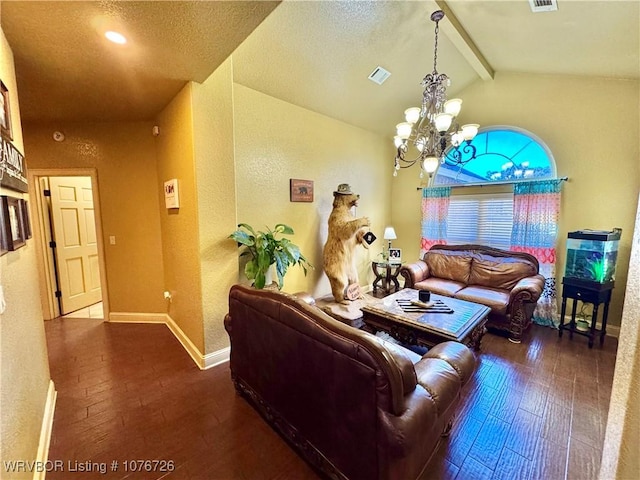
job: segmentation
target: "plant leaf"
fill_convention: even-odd
[[[287,235],[292,235],[294,234],[294,230],[289,226],[284,224],[277,224],[275,227],[274,231]]]
[[[238,243],[242,245],[252,246],[255,242],[255,238],[249,235],[245,232],[239,230],[232,233],[229,237]]]

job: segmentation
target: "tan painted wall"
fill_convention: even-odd
[[[21,460],[35,460],[37,452],[45,405],[50,379],[43,319],[39,298],[38,279],[34,240],[30,238],[24,247],[0,257],[0,284],[3,288],[7,308],[0,318],[0,461]],[[0,29],[0,77],[9,91],[14,146],[24,153],[19,105],[12,52],[4,34]],[[19,192],[0,188],[0,194],[20,197]],[[33,478],[29,471],[18,474],[12,474],[11,478]],[[4,463],[0,467],[0,477],[5,478]]]
[[[483,126],[498,125],[515,125],[538,135],[548,146],[554,155],[559,176],[568,176],[570,180],[563,185],[559,230],[557,278],[560,282],[564,271],[567,232],[581,229],[610,229],[621,226],[623,232],[618,259],[616,282],[609,317],[611,325],[620,325],[635,215],[635,200],[640,189],[640,151],[638,133],[639,123],[638,112],[640,87],[638,81],[564,76],[550,76],[498,73],[493,81],[475,83],[460,94],[464,102],[462,122],[475,121]],[[414,213],[403,211],[396,201],[403,205],[411,205],[420,198],[420,194],[408,186],[418,184],[403,174],[393,185],[393,221],[408,228],[401,230],[403,236],[413,238],[419,236],[419,206],[413,226],[409,223]],[[416,257],[418,253],[418,241],[410,240]]]
[[[638,453],[640,442],[640,405],[638,401],[640,397],[640,351],[638,346],[640,327],[640,262],[640,197],[639,199],[632,248],[628,280],[624,306],[620,338],[625,339],[619,343],[611,397],[604,443],[601,468],[599,475],[600,480],[637,478],[640,467],[640,457]]]
[[[236,197],[234,151],[232,61],[230,56],[203,84],[192,83],[196,175],[197,181],[200,264],[202,279],[202,306],[204,319],[205,353],[210,353],[225,347],[229,344],[223,321],[228,309],[228,291],[236,281],[238,267],[236,245],[226,237],[236,228]]]
[[[60,169],[93,167],[97,169],[102,218],[102,225],[109,298],[111,312],[158,313],[164,311],[163,288],[163,264],[160,234],[159,204],[154,139],[151,133],[152,123],[146,122],[129,123],[61,123],[25,125],[25,143],[29,168]],[[55,142],[52,138],[53,131],[62,131],[66,137],[63,142]],[[109,245],[109,236],[116,236],[116,245]]]
[[[186,85],[156,119],[161,132],[157,139],[157,193],[160,203],[161,234],[164,263],[164,289],[170,291],[173,297],[168,312],[172,318],[191,340],[201,353],[205,353],[202,302],[202,292],[198,222],[198,213],[195,168],[194,137],[192,102],[192,83]],[[180,209],[165,209],[163,186],[165,181],[175,178],[179,181]]]
[[[368,251],[359,247],[358,261],[359,279],[362,286],[369,286],[373,279],[370,262],[382,249],[384,228],[390,218],[390,183],[392,148],[387,140],[377,135],[260,93],[236,83],[234,89],[238,221],[249,224],[261,230],[281,222],[291,226],[295,232],[291,239],[316,268],[305,278],[300,267],[293,267],[285,278],[284,290],[289,292],[306,291],[320,297],[330,293],[329,282],[322,270],[322,249],[327,237],[327,220],[332,208],[333,192],[340,183],[348,183],[361,197],[357,211],[357,216],[368,216],[371,221],[371,229],[378,238]],[[289,182],[290,178],[314,180],[314,203],[293,203],[289,201]]]

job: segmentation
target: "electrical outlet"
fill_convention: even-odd
[[[171,300],[172,296],[170,292],[168,291],[164,291],[164,299],[169,300]]]

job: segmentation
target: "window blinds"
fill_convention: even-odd
[[[511,235],[513,220],[513,193],[492,194],[451,195],[447,223],[447,243],[452,244],[479,244],[504,249],[509,249],[511,245]]]

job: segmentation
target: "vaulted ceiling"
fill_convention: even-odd
[[[640,78],[640,1],[558,0],[558,11],[532,13],[529,0],[369,1],[261,1],[125,2],[121,1],[71,2],[6,1],[0,1],[0,22],[14,53],[23,121],[61,120],[95,121],[152,119],[190,79],[201,83],[233,52],[234,81],[289,102],[375,132],[391,135],[405,108],[417,104],[421,95],[420,80],[433,69],[434,23],[428,18],[433,10],[442,9],[447,13],[440,26],[437,70],[451,76],[450,94],[454,94],[476,81],[489,81],[498,72]],[[126,34],[130,42],[123,46],[108,43],[101,35],[108,28]],[[379,65],[392,73],[382,86],[366,78]]]

